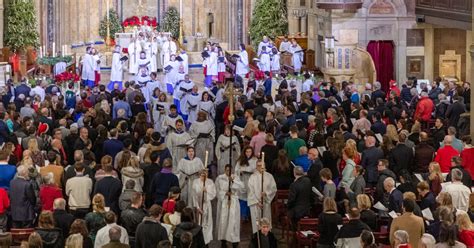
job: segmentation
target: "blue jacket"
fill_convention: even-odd
[[[0,165],[0,188],[5,188],[3,189],[9,190],[10,185],[10,181],[13,179],[16,173],[16,168],[14,165],[4,164],[2,165]]]
[[[115,119],[117,116],[117,111],[120,109],[124,109],[127,117],[132,117],[132,113],[131,109],[130,104],[124,101],[120,100],[113,105],[113,117],[111,118]]]
[[[167,198],[171,187],[175,186],[179,187],[179,183],[178,179],[176,175],[172,173],[170,169],[163,168],[161,172],[155,174],[152,180],[152,182],[149,190],[153,198],[155,203],[162,205],[163,201]],[[193,183],[189,181],[188,181],[185,183]]]
[[[264,87],[265,89],[264,94],[267,96],[271,95],[272,82],[271,78],[267,78],[264,82]]]
[[[367,180],[365,180],[369,183],[376,183],[378,178],[377,164],[379,159],[383,159],[384,157],[383,151],[379,148],[373,147],[366,149],[362,152],[361,164],[362,168],[363,166],[367,171],[366,176],[367,174]]]
[[[26,97],[29,97],[30,95],[30,91],[31,91],[30,87],[29,87],[25,84],[20,84],[20,85],[16,87],[15,92],[15,96],[17,99],[19,95],[22,94]]]
[[[110,155],[114,160],[115,158],[115,157],[124,147],[123,142],[117,139],[110,139],[105,141],[103,147],[103,151],[104,155]]]
[[[310,167],[312,162],[308,159],[308,155],[307,154],[305,155],[300,155],[293,160],[293,161],[295,165],[303,167],[304,172],[308,172],[308,171]]]

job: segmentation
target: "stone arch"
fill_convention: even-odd
[[[404,0],[365,0],[363,6],[366,10],[367,15],[382,15],[401,16],[407,16],[407,8],[405,3]],[[384,13],[383,5],[387,5],[390,6],[387,10],[391,8],[393,11],[389,13]],[[379,6],[383,7],[377,10],[379,11],[371,9],[373,8],[377,8],[375,7]]]

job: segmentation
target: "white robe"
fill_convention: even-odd
[[[198,179],[200,173],[204,168],[202,161],[198,158],[194,158],[192,161],[186,158],[182,158],[179,162],[178,167],[178,171],[174,174],[178,174],[179,182],[181,189],[182,189],[180,198],[187,203],[187,206],[193,206],[193,199],[192,188],[194,180]]]
[[[226,136],[222,134],[219,137],[216,144],[215,151],[216,156],[217,160],[217,166],[218,174],[222,174],[224,173],[224,169],[226,164],[229,164],[230,149],[231,149],[230,141],[230,137]],[[232,139],[233,148],[232,153],[232,168],[234,168],[236,162],[240,155],[240,147],[239,142],[236,136],[233,136]]]
[[[218,57],[216,52],[211,52],[206,64],[207,65],[206,74],[208,76],[217,76],[218,74]]]
[[[271,71],[279,71],[281,67],[280,64],[280,55],[278,52],[277,54],[273,54],[271,62]]]
[[[166,145],[170,152],[173,159],[173,173],[177,174],[178,168],[178,161],[179,161],[186,156],[186,150],[187,146],[186,144],[190,143],[192,139],[190,135],[186,132],[178,133],[174,132],[170,132],[166,137]]]
[[[168,72],[166,72],[166,76],[165,77],[166,83],[171,85],[174,87],[175,85],[178,81],[179,65],[180,65],[178,61],[174,60],[176,61],[168,61],[165,65],[164,67],[170,66],[173,68]]]
[[[253,157],[247,162],[249,162],[249,166],[241,166],[239,162],[236,163],[235,169],[235,173],[238,178],[244,183],[245,187],[246,190],[241,192],[239,195],[239,199],[246,201],[247,201],[248,194],[247,190],[248,188],[248,184],[250,176],[255,172],[256,168],[257,158]],[[233,138],[233,142],[235,140],[234,139],[235,135]]]
[[[270,43],[268,42],[261,41],[258,46],[257,56],[260,56],[262,52],[262,47],[265,46],[267,50],[267,52],[270,47]]]
[[[215,140],[215,133],[214,124],[209,120],[205,120],[207,121],[199,122],[195,121],[190,123],[192,123],[189,129],[189,133],[192,138],[196,140],[195,145],[195,151],[196,157],[200,158],[203,161],[205,161],[205,152],[208,151],[208,166],[214,159],[213,147]],[[209,137],[203,137],[207,135]]]
[[[189,72],[189,59],[187,53],[181,53],[179,56],[184,60],[181,62],[184,68],[184,74],[188,74]]]
[[[284,42],[286,41],[282,41],[280,44],[279,51],[282,52],[287,52],[289,49],[291,45],[291,42],[288,41]]]
[[[240,242],[240,206],[238,197],[238,193],[244,190],[244,184],[236,177],[230,185],[230,190],[232,194],[229,201],[229,197],[225,194],[229,191],[229,177],[224,174],[220,174],[216,179],[216,185],[218,202],[217,203],[217,219],[216,223],[218,232],[218,240],[225,240],[233,243]]]
[[[123,61],[120,61],[121,55],[121,53],[119,52],[115,52],[114,51],[112,60],[111,77],[111,82],[122,82],[123,80]]]
[[[136,82],[142,83],[142,84],[149,81],[150,80],[150,76],[151,62],[149,58],[150,57],[147,57],[143,59],[141,58],[137,60],[138,68],[138,72],[135,77]]]
[[[240,58],[237,61],[236,70],[236,74],[241,76],[245,76],[249,71],[249,61],[247,52],[244,50],[239,53]]]
[[[163,127],[162,126],[163,123],[165,118],[169,113],[169,109],[170,103],[165,102],[161,102],[157,99],[159,98],[151,97],[150,99],[151,101],[154,129],[157,132],[161,132]]]
[[[59,62],[54,65],[54,75],[57,75],[62,73],[66,71],[67,67],[67,66],[66,62]]]
[[[138,63],[139,55],[141,51],[141,48],[137,42],[133,42],[128,45],[129,62],[129,67],[128,69],[129,73],[134,74],[136,74],[138,71]]]
[[[154,41],[151,44],[151,54],[150,58],[151,64],[151,71],[156,73],[158,64],[157,66],[158,47],[158,42]]]
[[[203,215],[199,216],[200,220],[201,227],[202,225],[205,244],[209,244],[213,239],[213,221],[211,200],[213,200],[216,196],[216,188],[213,181],[207,178],[204,186],[203,184],[202,180],[199,178],[193,181],[193,206],[203,211]],[[205,187],[206,191],[203,195],[203,189]]]
[[[302,49],[298,44],[296,47],[292,46],[290,47],[289,52],[293,55],[292,58],[293,65],[295,72],[300,72],[301,70],[303,60],[304,52],[303,54]]]
[[[85,54],[83,57],[82,64],[82,80],[86,80],[95,81],[95,65],[93,56],[89,54]]]
[[[174,132],[172,131],[176,128],[175,124],[178,119],[179,119],[183,120],[181,116],[179,115],[175,116],[177,117],[172,117],[168,114],[169,115],[164,116],[163,122],[161,126],[162,126],[162,130],[161,131],[162,137],[166,137],[168,133]]]
[[[277,190],[276,184],[274,179],[272,175],[268,172],[264,172],[263,192],[262,189],[262,174],[257,171],[251,175],[248,184],[248,205],[250,208],[252,223],[252,234],[258,231],[256,221],[262,218],[261,214],[262,214],[261,208],[258,207],[258,203],[261,203],[261,193],[265,192],[266,195],[263,199],[264,210],[263,217],[267,218],[271,223],[271,203],[276,194]]]
[[[200,101],[198,105],[198,112],[201,111],[203,111],[207,113],[208,115],[208,120],[209,120],[214,124],[215,110],[215,106],[214,102],[210,101]]]
[[[271,62],[270,59],[270,55],[268,53],[262,52],[260,56],[259,69],[264,72],[269,71],[270,71]]]
[[[197,119],[198,109],[198,105],[201,100],[201,95],[198,93],[190,93],[185,96],[185,105],[181,107],[182,112],[187,115],[188,115],[188,122],[192,123],[196,121]]]
[[[163,68],[166,67],[166,66],[170,60],[171,51],[170,46],[170,42],[167,40],[166,39],[163,43],[161,53],[160,55],[162,59]]]
[[[181,82],[177,83],[174,89],[173,98],[180,101],[180,109],[182,113],[187,113],[186,110],[186,96],[191,93],[190,92],[195,85],[194,82],[190,81],[179,81]]]

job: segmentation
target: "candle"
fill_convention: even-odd
[[[42,58],[43,56],[43,50],[41,46],[40,45],[39,53],[39,57]]]
[[[45,44],[42,48],[43,52],[43,56],[48,56],[47,50],[46,49],[46,48]]]
[[[55,43],[54,41],[52,44],[52,56],[55,57],[56,56]]]
[[[106,13],[107,23],[109,20],[109,0],[106,0]]]
[[[182,19],[183,6],[183,2],[184,1],[180,0],[180,7],[179,11],[180,19]]]
[[[207,169],[208,157],[208,152],[206,149],[205,158],[205,163],[204,165]]]
[[[262,151],[261,159],[264,164],[265,155],[264,151],[263,153]]]

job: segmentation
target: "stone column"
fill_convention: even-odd
[[[424,74],[426,79],[433,80],[435,76],[434,75],[434,30],[432,26],[425,28],[424,51]]]
[[[4,31],[4,1],[2,0],[0,0],[0,47],[3,47],[3,37]]]
[[[300,21],[301,25],[301,29],[300,32],[305,34],[306,36],[307,34],[307,14],[305,14],[305,15],[301,17]]]
[[[407,44],[406,29],[399,29],[398,32],[398,45],[395,46],[396,52],[397,69],[397,73],[395,73],[396,81],[398,82],[399,86],[401,86],[401,82],[405,82],[407,80],[406,63],[406,54]]]
[[[474,39],[471,39],[472,43],[473,42],[470,46],[470,50],[471,68],[470,66],[471,74],[471,78],[469,78],[469,82],[471,83],[471,87],[474,83],[474,66],[471,65],[474,65]],[[474,107],[474,94],[471,93],[470,110],[471,113],[470,118],[470,133],[471,137],[474,137],[474,113],[473,115]],[[474,32],[474,5],[471,7],[473,8],[472,19],[472,29],[473,29],[471,34],[473,34]]]
[[[299,21],[297,16],[290,12],[288,14],[288,29],[289,35],[291,35],[297,33],[299,31],[298,28],[298,21]]]

